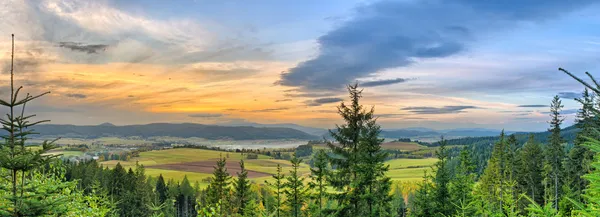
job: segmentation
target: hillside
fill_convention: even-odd
[[[468,137],[455,139],[451,139],[447,140],[448,145],[454,145],[487,144],[491,144],[499,140],[499,134],[494,136],[472,137]],[[571,144],[574,141],[576,133],[580,130],[574,125],[567,127],[562,129],[561,134],[564,140]],[[545,131],[543,132],[537,132],[533,134],[536,140],[544,145],[547,141],[551,132]],[[530,133],[520,132],[510,133],[512,132],[507,132],[506,135],[515,134],[515,135],[520,145],[526,142]],[[437,143],[433,143],[432,146],[436,146],[440,144]]]
[[[188,123],[175,124],[165,123],[152,123],[154,124],[116,126],[107,124],[88,126],[64,125],[45,124],[33,127],[34,130],[44,136],[58,136],[76,138],[120,137],[140,136],[145,138],[159,136],[165,136],[186,138],[195,137],[215,140],[218,139],[244,140],[284,139],[300,139],[305,140],[316,139],[316,136],[294,129],[279,127],[261,127],[239,126],[224,126],[208,125]]]

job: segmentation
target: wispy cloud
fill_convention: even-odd
[[[569,99],[574,99],[579,98],[581,97],[581,93],[573,92],[559,92],[558,94],[560,98]]]
[[[361,83],[361,86],[364,87],[371,87],[388,85],[402,83],[403,83],[409,80],[407,79],[401,78],[398,78],[394,79],[387,79],[383,80],[369,81]]]
[[[343,99],[339,98],[317,98],[319,99],[309,100],[304,103],[308,106],[319,106],[325,104],[333,103],[343,101]]]
[[[222,115],[224,114],[214,113],[196,113],[194,114],[189,114],[188,117],[199,118],[216,118],[224,116]]]
[[[401,109],[412,113],[419,114],[444,114],[457,113],[461,113],[468,109],[477,109],[480,107],[472,106],[446,106],[442,107],[406,107]]]
[[[67,48],[74,51],[84,52],[90,54],[92,54],[100,52],[105,50],[108,46],[109,45],[103,44],[88,44],[72,42],[59,42],[59,47]]]
[[[526,108],[541,108],[548,107],[548,105],[534,104],[528,104],[524,105],[520,105],[517,107]]]
[[[82,99],[87,97],[87,95],[83,94],[66,94],[65,96],[72,98],[77,98]]]

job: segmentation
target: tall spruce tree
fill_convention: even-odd
[[[415,191],[414,195],[409,202],[410,207],[409,208],[409,212],[411,216],[420,217],[429,217],[434,216],[435,206],[433,191],[433,185],[431,181],[431,175],[427,174],[427,171],[424,171],[423,181],[419,185],[416,191]]]
[[[488,206],[493,209],[501,209],[503,206],[502,201],[504,189],[504,170],[503,166],[505,158],[505,152],[506,141],[504,131],[502,131],[500,135],[499,141],[494,144],[492,154],[489,160],[482,176],[480,179],[480,183],[478,187],[481,198],[485,199]]]
[[[301,211],[302,206],[304,206],[306,202],[308,190],[304,183],[304,178],[299,174],[298,169],[302,160],[298,158],[294,155],[290,161],[292,164],[292,170],[290,170],[290,174],[286,177],[286,181],[283,185],[285,189],[284,193],[286,196],[286,202],[290,209],[290,215],[294,217],[301,216],[302,212]]]
[[[433,189],[432,189],[434,208],[433,212],[435,216],[449,216],[454,212],[454,208],[451,201],[449,187],[451,176],[448,166],[449,154],[446,148],[446,141],[443,137],[439,143],[440,145],[436,151],[436,155],[438,160],[433,167],[435,172],[435,176],[433,178]]]
[[[282,198],[282,194],[283,194],[285,189],[284,186],[285,182],[285,177],[282,173],[282,169],[280,165],[281,164],[277,164],[277,170],[276,174],[272,175],[272,177],[274,180],[273,182],[269,182],[265,181],[265,183],[275,190],[275,198],[276,202],[275,206],[276,217],[280,217],[281,213]]]
[[[564,141],[560,134],[561,130],[560,126],[564,120],[560,113],[563,107],[562,103],[559,97],[555,95],[550,106],[550,115],[551,119],[550,124],[551,125],[549,130],[551,133],[549,137],[549,143],[546,148],[545,159],[546,189],[546,198],[547,202],[553,202],[554,208],[558,210],[558,201],[560,201],[563,172],[563,166],[562,164],[565,156],[564,149],[562,145]]]
[[[208,190],[208,195],[207,202],[211,205],[215,205],[220,204],[224,206],[228,207],[230,184],[231,177],[227,171],[226,164],[226,158],[220,157],[217,163],[216,167],[214,167],[213,176],[207,190]],[[224,214],[225,208],[221,207],[219,215],[223,216]]]
[[[517,180],[519,184],[519,192],[523,193],[538,204],[543,204],[544,198],[543,199],[544,193],[542,167],[544,159],[543,150],[540,144],[535,139],[534,135],[530,133],[528,141],[524,145],[520,153],[520,160],[519,169],[517,173]]]
[[[319,217],[323,216],[323,200],[326,196],[326,189],[327,187],[326,178],[328,174],[328,168],[327,155],[324,150],[320,149],[314,156],[314,167],[310,169],[311,171],[311,181],[309,184],[310,187],[315,190],[314,198],[318,204],[318,215]]]
[[[570,151],[565,162],[565,180],[566,186],[571,193],[570,198],[583,202],[580,196],[585,188],[587,187],[588,181],[582,177],[584,175],[590,172],[591,169],[590,164],[593,160],[593,152],[583,144],[586,142],[586,137],[594,138],[594,128],[597,127],[594,118],[593,110],[594,106],[594,97],[589,92],[587,88],[583,92],[580,98],[576,99],[583,107],[578,111],[576,127],[581,130],[576,135],[573,148]]]
[[[156,182],[155,191],[157,195],[158,199],[158,203],[161,204],[165,203],[167,200],[169,195],[168,194],[168,188],[166,184],[162,175],[163,174],[160,174]]]
[[[360,198],[366,202],[366,215],[371,216],[382,216],[387,215],[390,209],[392,198],[389,192],[391,191],[391,179],[384,174],[389,170],[389,165],[383,164],[388,156],[388,152],[382,152],[381,145],[384,139],[378,137],[381,131],[379,125],[377,125],[376,120],[373,116],[374,112],[373,109],[365,114],[359,142],[359,163],[357,167],[358,179],[359,188],[365,188],[359,192],[364,192]]]
[[[335,169],[330,174],[327,180],[336,191],[331,194],[332,198],[337,201],[337,206],[335,215],[342,216],[357,216],[370,213],[376,210],[380,211],[387,208],[392,197],[387,197],[381,194],[382,191],[389,192],[389,179],[385,178],[384,172],[387,168],[382,163],[384,155],[378,150],[381,142],[378,138],[379,128],[376,124],[372,108],[367,112],[359,102],[363,91],[358,89],[358,84],[348,86],[348,90],[351,103],[348,105],[343,102],[338,106],[338,112],[344,120],[344,124],[336,126],[336,130],[329,132],[336,142],[327,142],[328,147],[331,149],[332,154],[329,158],[330,163]],[[372,201],[365,198],[379,198],[379,201]],[[368,169],[372,171],[366,171],[367,165],[374,166]]]
[[[460,151],[459,158],[459,164],[456,168],[454,177],[451,181],[449,186],[451,202],[454,206],[455,211],[454,215],[465,216],[473,216],[475,213],[474,207],[473,188],[475,184],[475,167],[474,163],[471,158],[471,154],[470,147],[465,147]]]
[[[243,215],[245,213],[245,209],[247,205],[249,196],[250,196],[250,184],[248,179],[247,178],[248,171],[245,168],[244,161],[242,160],[241,159],[240,164],[241,172],[237,173],[238,177],[235,182],[234,187],[235,185],[235,193],[238,205],[238,213]]]

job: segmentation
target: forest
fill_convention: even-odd
[[[166,180],[161,176],[154,178],[146,175],[142,164],[128,169],[118,164],[112,170],[93,160],[82,162],[64,162],[47,152],[57,147],[50,141],[45,141],[39,149],[31,149],[25,145],[28,138],[35,133],[31,128],[47,120],[36,121],[36,116],[24,113],[28,103],[46,94],[22,96],[22,87],[15,86],[13,80],[14,73],[11,66],[10,98],[0,102],[9,112],[0,122],[5,132],[0,148],[0,216],[7,216],[231,216],[469,216],[600,216],[600,102],[600,84],[588,73],[592,85],[563,69],[559,69],[585,86],[582,97],[576,100],[582,105],[577,116],[577,131],[572,145],[566,145],[563,135],[561,110],[563,106],[558,95],[551,101],[549,127],[544,139],[531,135],[506,135],[502,133],[490,143],[476,142],[460,147],[450,147],[448,140],[441,139],[435,154],[438,160],[429,173],[425,172],[417,189],[406,196],[399,193],[385,173],[390,168],[384,163],[390,155],[381,149],[382,139],[374,108],[361,105],[362,91],[358,84],[348,86],[349,101],[338,104],[338,113],[345,121],[330,131],[331,141],[326,141],[326,148],[313,150],[312,146],[301,146],[289,160],[291,166],[284,168],[277,164],[277,173],[263,183],[250,182],[243,160],[239,161],[240,172],[232,176],[227,172],[225,156],[216,162],[208,187],[203,188],[185,178],[181,180]],[[308,151],[313,152],[310,175],[305,176],[297,171]]]

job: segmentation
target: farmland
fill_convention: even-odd
[[[142,152],[139,157],[132,158],[128,161],[116,161],[116,160],[101,162],[104,166],[114,167],[118,163],[127,168],[135,167],[136,162],[144,166],[147,175],[152,176],[157,176],[161,174],[167,179],[181,180],[185,175],[192,182],[198,181],[202,186],[206,185],[206,178],[211,177],[213,168],[216,162],[219,157],[225,157],[227,161],[226,167],[231,175],[235,176],[239,169],[239,161],[243,158],[241,153],[219,151],[188,148],[178,148],[165,150]],[[396,159],[388,161],[391,170],[387,173],[394,181],[416,181],[421,179],[423,175],[423,171],[428,169],[437,160],[430,158],[423,159]],[[258,183],[260,183],[271,178],[271,174],[275,174],[278,163],[286,174],[291,169],[289,161],[273,159],[264,155],[258,155],[258,159],[244,159],[245,165],[249,172],[250,179]],[[310,171],[308,165],[304,163],[300,167],[300,172],[307,176]]]

